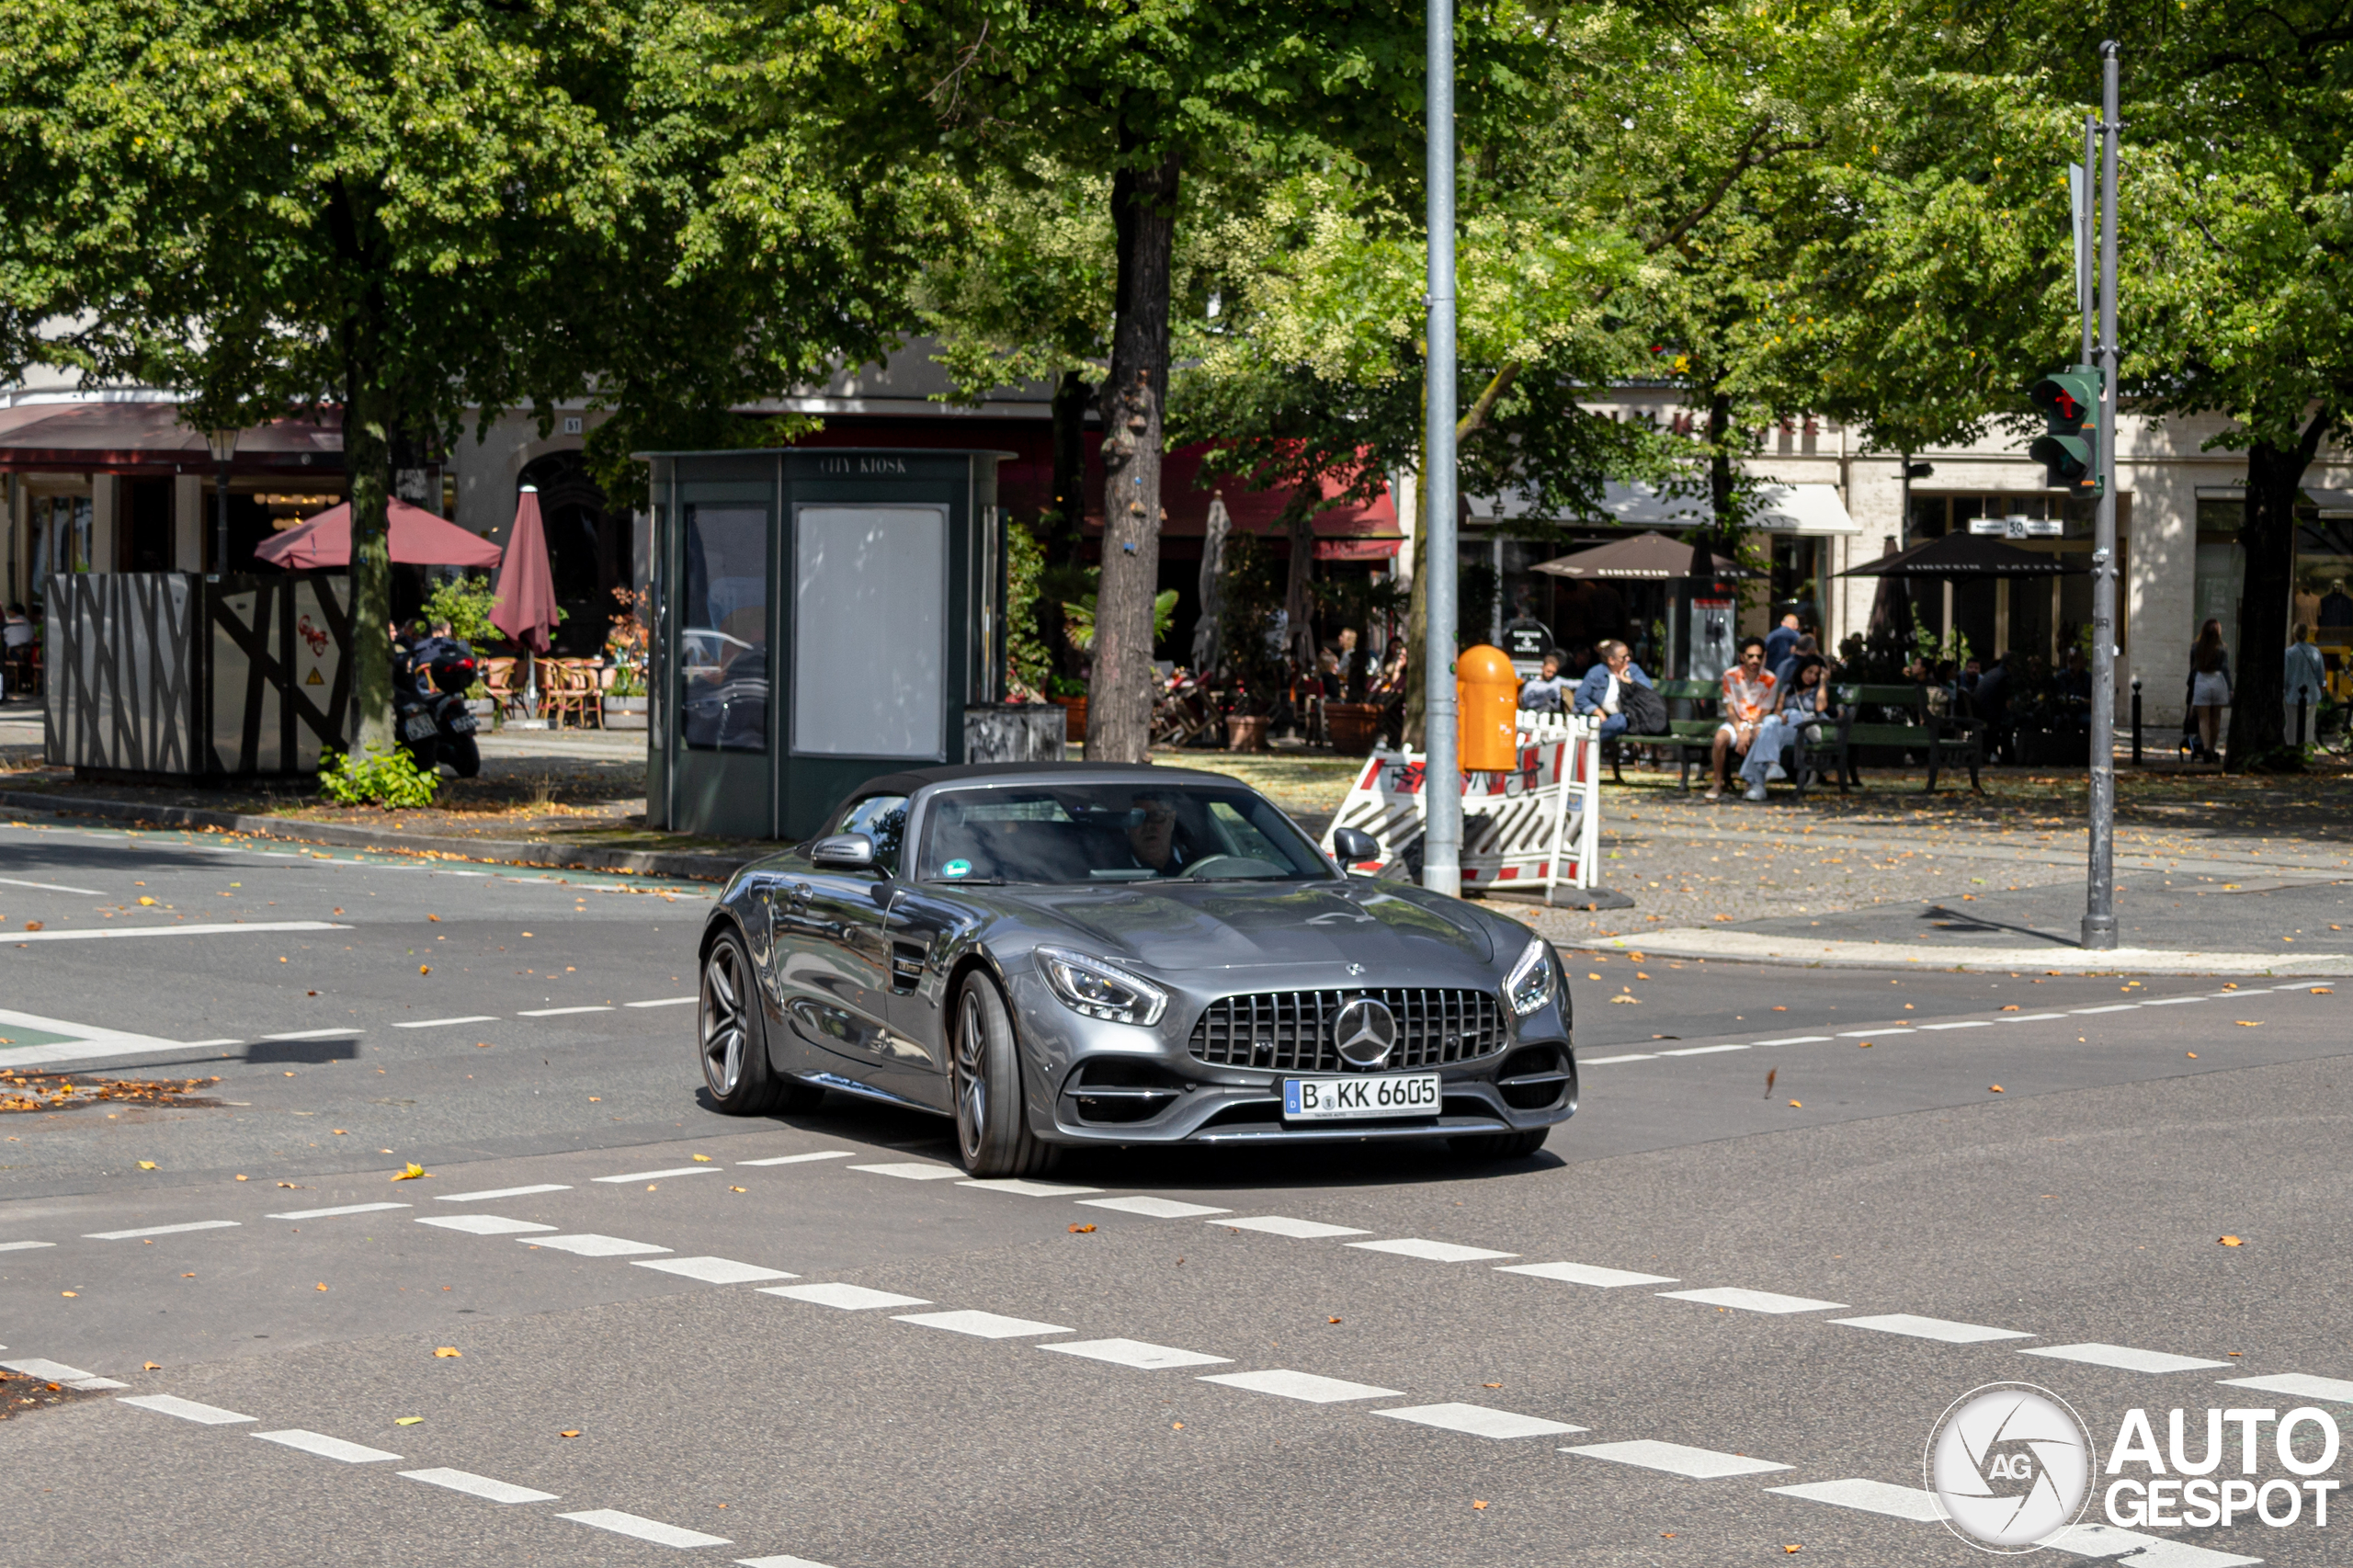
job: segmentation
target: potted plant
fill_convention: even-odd
[[[1063,709],[1065,714],[1065,739],[1068,744],[1077,744],[1085,742],[1088,703],[1086,683],[1069,676],[1054,675],[1048,682],[1048,699]]]
[[[649,723],[649,699],[642,673],[635,664],[624,663],[613,667],[611,683],[605,689],[602,699],[602,723],[607,730],[645,730]]]

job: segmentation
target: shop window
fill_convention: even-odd
[[[948,518],[945,507],[904,506],[801,506],[797,515],[794,615],[793,748],[795,754],[933,760],[943,756]]]
[[[690,747],[765,752],[769,687],[767,593],[767,510],[762,506],[688,505],[684,509],[686,582],[680,608],[681,721],[683,740]]]

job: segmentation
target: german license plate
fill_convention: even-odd
[[[1284,1079],[1284,1115],[1286,1119],[1347,1119],[1434,1115],[1441,1109],[1442,1098],[1438,1074]]]
[[[476,719],[472,714],[461,714],[453,717],[449,722],[449,729],[453,733],[466,734],[474,733],[478,726]]]

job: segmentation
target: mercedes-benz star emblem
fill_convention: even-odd
[[[1358,997],[1347,1003],[1333,1018],[1332,1040],[1339,1055],[1348,1065],[1365,1070],[1380,1067],[1389,1059],[1395,1043],[1397,1028],[1393,1014],[1381,1001],[1371,997]]]

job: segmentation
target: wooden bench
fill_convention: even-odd
[[[1832,697],[1840,710],[1837,722],[1809,727],[1791,746],[1798,794],[1802,799],[1811,780],[1826,776],[1836,778],[1841,793],[1862,783],[1854,755],[1864,746],[1881,746],[1921,754],[1929,765],[1925,792],[1934,792],[1939,771],[1949,766],[1966,765],[1973,790],[1984,793],[1979,773],[1984,763],[1984,725],[1982,721],[1935,714],[1928,710],[1927,689],[1914,685],[1837,684]],[[1904,717],[1893,722],[1865,710],[1900,710]]]

